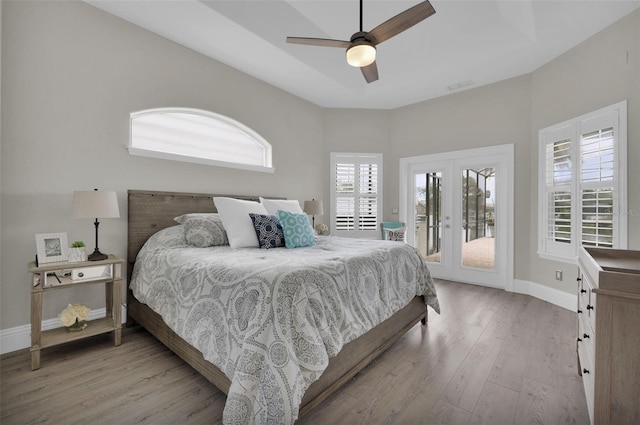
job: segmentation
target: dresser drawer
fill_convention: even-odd
[[[578,353],[583,384],[590,418],[594,419],[595,384],[595,336],[592,331],[591,326],[587,315],[580,314],[578,322]]]
[[[585,316],[581,316],[578,322],[578,345],[584,347],[585,352],[589,357],[590,363],[594,365],[595,355],[595,340],[596,336],[594,333],[588,320]]]
[[[587,318],[591,328],[595,331],[596,327],[595,325],[596,321],[596,307],[597,295],[593,290],[595,286],[587,274],[582,274],[580,283],[579,294],[579,308],[582,312],[582,316]]]
[[[595,385],[595,372],[593,360],[593,352],[589,352],[590,347],[581,336],[582,341],[578,341],[578,353],[584,389],[586,398],[586,402],[591,420],[593,424],[594,415]],[[579,320],[579,331],[581,326]]]
[[[588,286],[585,282],[584,274],[581,271],[578,278],[578,290],[577,294],[578,302],[578,312],[584,314],[586,317],[588,314],[586,307],[589,302],[589,295]]]

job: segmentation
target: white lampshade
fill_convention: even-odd
[[[116,218],[120,217],[117,199],[116,192],[112,191],[78,191],[74,192],[73,199],[72,214],[74,218]]]
[[[346,52],[346,58],[349,65],[356,67],[364,67],[369,65],[375,61],[376,57],[376,48],[372,45],[365,42],[361,44],[355,44],[349,48]]]
[[[303,210],[306,214],[311,215],[323,215],[323,205],[322,200],[312,200],[310,201],[305,201],[304,204]]]

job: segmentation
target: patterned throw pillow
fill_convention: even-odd
[[[219,214],[215,213],[189,213],[174,218],[175,221],[183,225],[185,234],[186,241],[190,245],[198,247],[204,247],[225,245],[229,244],[227,234]]]
[[[395,241],[399,241],[404,242],[405,240],[405,235],[406,227],[400,227],[402,228],[389,229],[385,229],[386,236],[386,240]]]
[[[293,213],[281,210],[277,210],[278,216],[283,229],[286,248],[294,248],[315,245],[315,234],[307,215],[303,213],[301,214]]]
[[[285,247],[285,242],[283,230],[278,218],[274,215],[268,215],[249,213],[249,215],[253,223],[260,248],[265,249],[281,247]]]

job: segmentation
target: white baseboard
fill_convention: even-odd
[[[4,354],[26,348],[31,347],[31,328],[30,324],[20,326],[3,330],[0,330],[0,354]],[[43,320],[42,325],[42,331],[62,327],[58,319],[56,317],[51,319]],[[92,310],[89,319],[90,320],[106,317],[106,311],[105,307],[100,309]],[[125,323],[126,319],[126,307],[122,305],[122,323]]]
[[[575,312],[577,308],[577,296],[563,291],[529,281],[514,279],[513,288],[513,292],[529,295],[561,307]],[[30,347],[30,325],[24,325],[4,330],[0,330],[0,354],[3,354]],[[44,320],[42,324],[42,330],[52,329],[61,326],[57,318]],[[103,307],[103,309],[93,310],[90,315],[90,320],[98,318],[105,317],[106,311]],[[122,322],[126,322],[126,307],[122,306]]]
[[[513,292],[530,295],[534,297],[575,312],[577,311],[577,295],[558,290],[547,286],[524,280],[514,279]]]

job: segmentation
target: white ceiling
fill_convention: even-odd
[[[323,107],[389,109],[522,75],[533,71],[639,7],[640,1],[597,0],[585,1],[519,0],[499,1],[477,0],[468,1],[446,0],[431,0],[436,14],[378,46],[377,63],[380,79],[370,84],[366,83],[359,69],[346,64],[344,49],[290,44],[285,42],[286,36],[312,37],[348,40],[359,28],[359,0],[257,0],[212,1],[206,0],[84,0],[90,4]],[[364,0],[364,30],[368,31],[395,15],[416,4],[420,0]]]

